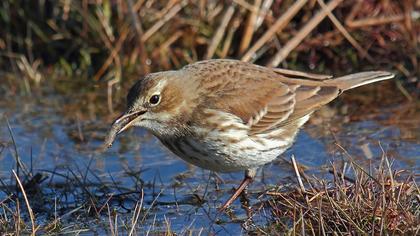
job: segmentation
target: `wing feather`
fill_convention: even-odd
[[[253,135],[267,133],[278,128],[292,123],[310,114],[316,109],[334,99],[341,91],[335,86],[326,86],[325,80],[331,77],[320,75],[320,76],[304,73],[292,73],[288,70],[276,71],[272,69],[238,61],[232,60],[209,60],[192,64],[184,68],[184,70],[189,70],[189,74],[194,74],[200,79],[201,83],[199,87],[202,88],[202,103],[204,107],[231,113],[240,118],[249,128],[249,134]]]

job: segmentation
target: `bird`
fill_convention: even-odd
[[[132,126],[145,128],[160,140],[162,144],[183,160],[196,166],[216,172],[233,172],[244,171],[245,175],[241,183],[234,193],[219,210],[226,210],[252,181],[258,168],[274,160],[292,146],[299,130],[308,120],[313,112],[333,100],[345,91],[364,85],[393,78],[394,74],[384,71],[372,71],[356,73],[335,78],[331,76],[308,73],[284,69],[267,67],[232,59],[210,59],[189,64],[178,70],[151,73],[138,80],[128,92],[126,111],[114,121],[104,143],[104,147],[110,147],[118,135]]]

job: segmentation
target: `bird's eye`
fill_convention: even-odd
[[[149,102],[150,104],[155,105],[159,102],[160,98],[160,96],[158,95],[154,95],[150,97]]]

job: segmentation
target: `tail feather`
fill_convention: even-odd
[[[394,74],[389,72],[383,71],[372,71],[368,72],[364,72],[352,74],[336,78],[328,81],[332,83],[336,86],[343,91],[351,89],[368,84],[384,80],[392,79],[394,76]]]

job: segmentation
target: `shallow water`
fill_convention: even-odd
[[[142,129],[132,129],[118,137],[112,148],[104,153],[94,151],[101,145],[111,123],[119,112],[109,113],[107,107],[105,89],[67,89],[64,82],[58,85],[36,90],[32,95],[22,95],[6,92],[0,100],[0,177],[4,184],[0,185],[0,202],[8,196],[13,185],[11,169],[16,169],[16,158],[15,147],[20,158],[30,172],[44,174],[45,180],[41,183],[42,201],[32,202],[39,224],[48,221],[53,215],[64,216],[62,221],[73,229],[87,229],[83,233],[110,232],[107,215],[108,207],[118,213],[120,226],[124,232],[124,222],[131,220],[136,203],[141,202],[142,189],[144,196],[142,206],[148,214],[140,216],[138,232],[165,230],[170,223],[170,229],[181,234],[188,230],[227,234],[235,234],[267,222],[271,216],[260,213],[254,216],[250,223],[240,201],[234,202],[232,215],[218,214],[217,209],[241,180],[243,173],[217,175],[189,165],[165,149],[158,140]],[[326,178],[331,177],[327,170],[331,162],[338,163],[349,160],[345,152],[361,165],[368,169],[380,160],[384,153],[391,160],[393,167],[419,173],[420,169],[420,113],[418,100],[408,101],[390,85],[376,84],[387,90],[386,94],[397,94],[386,98],[376,95],[380,89],[363,89],[359,92],[355,91],[336,102],[332,108],[327,108],[316,114],[313,120],[300,133],[294,146],[277,160],[261,169],[255,182],[250,186],[248,199],[251,205],[258,203],[265,190],[279,184],[295,184],[295,177],[289,161],[292,154],[300,164],[306,167],[306,173]],[[92,217],[88,214],[68,213],[80,206],[85,210],[89,193],[97,200],[96,205],[105,212]],[[122,97],[123,91],[114,96]],[[10,134],[7,121],[10,125]]]

